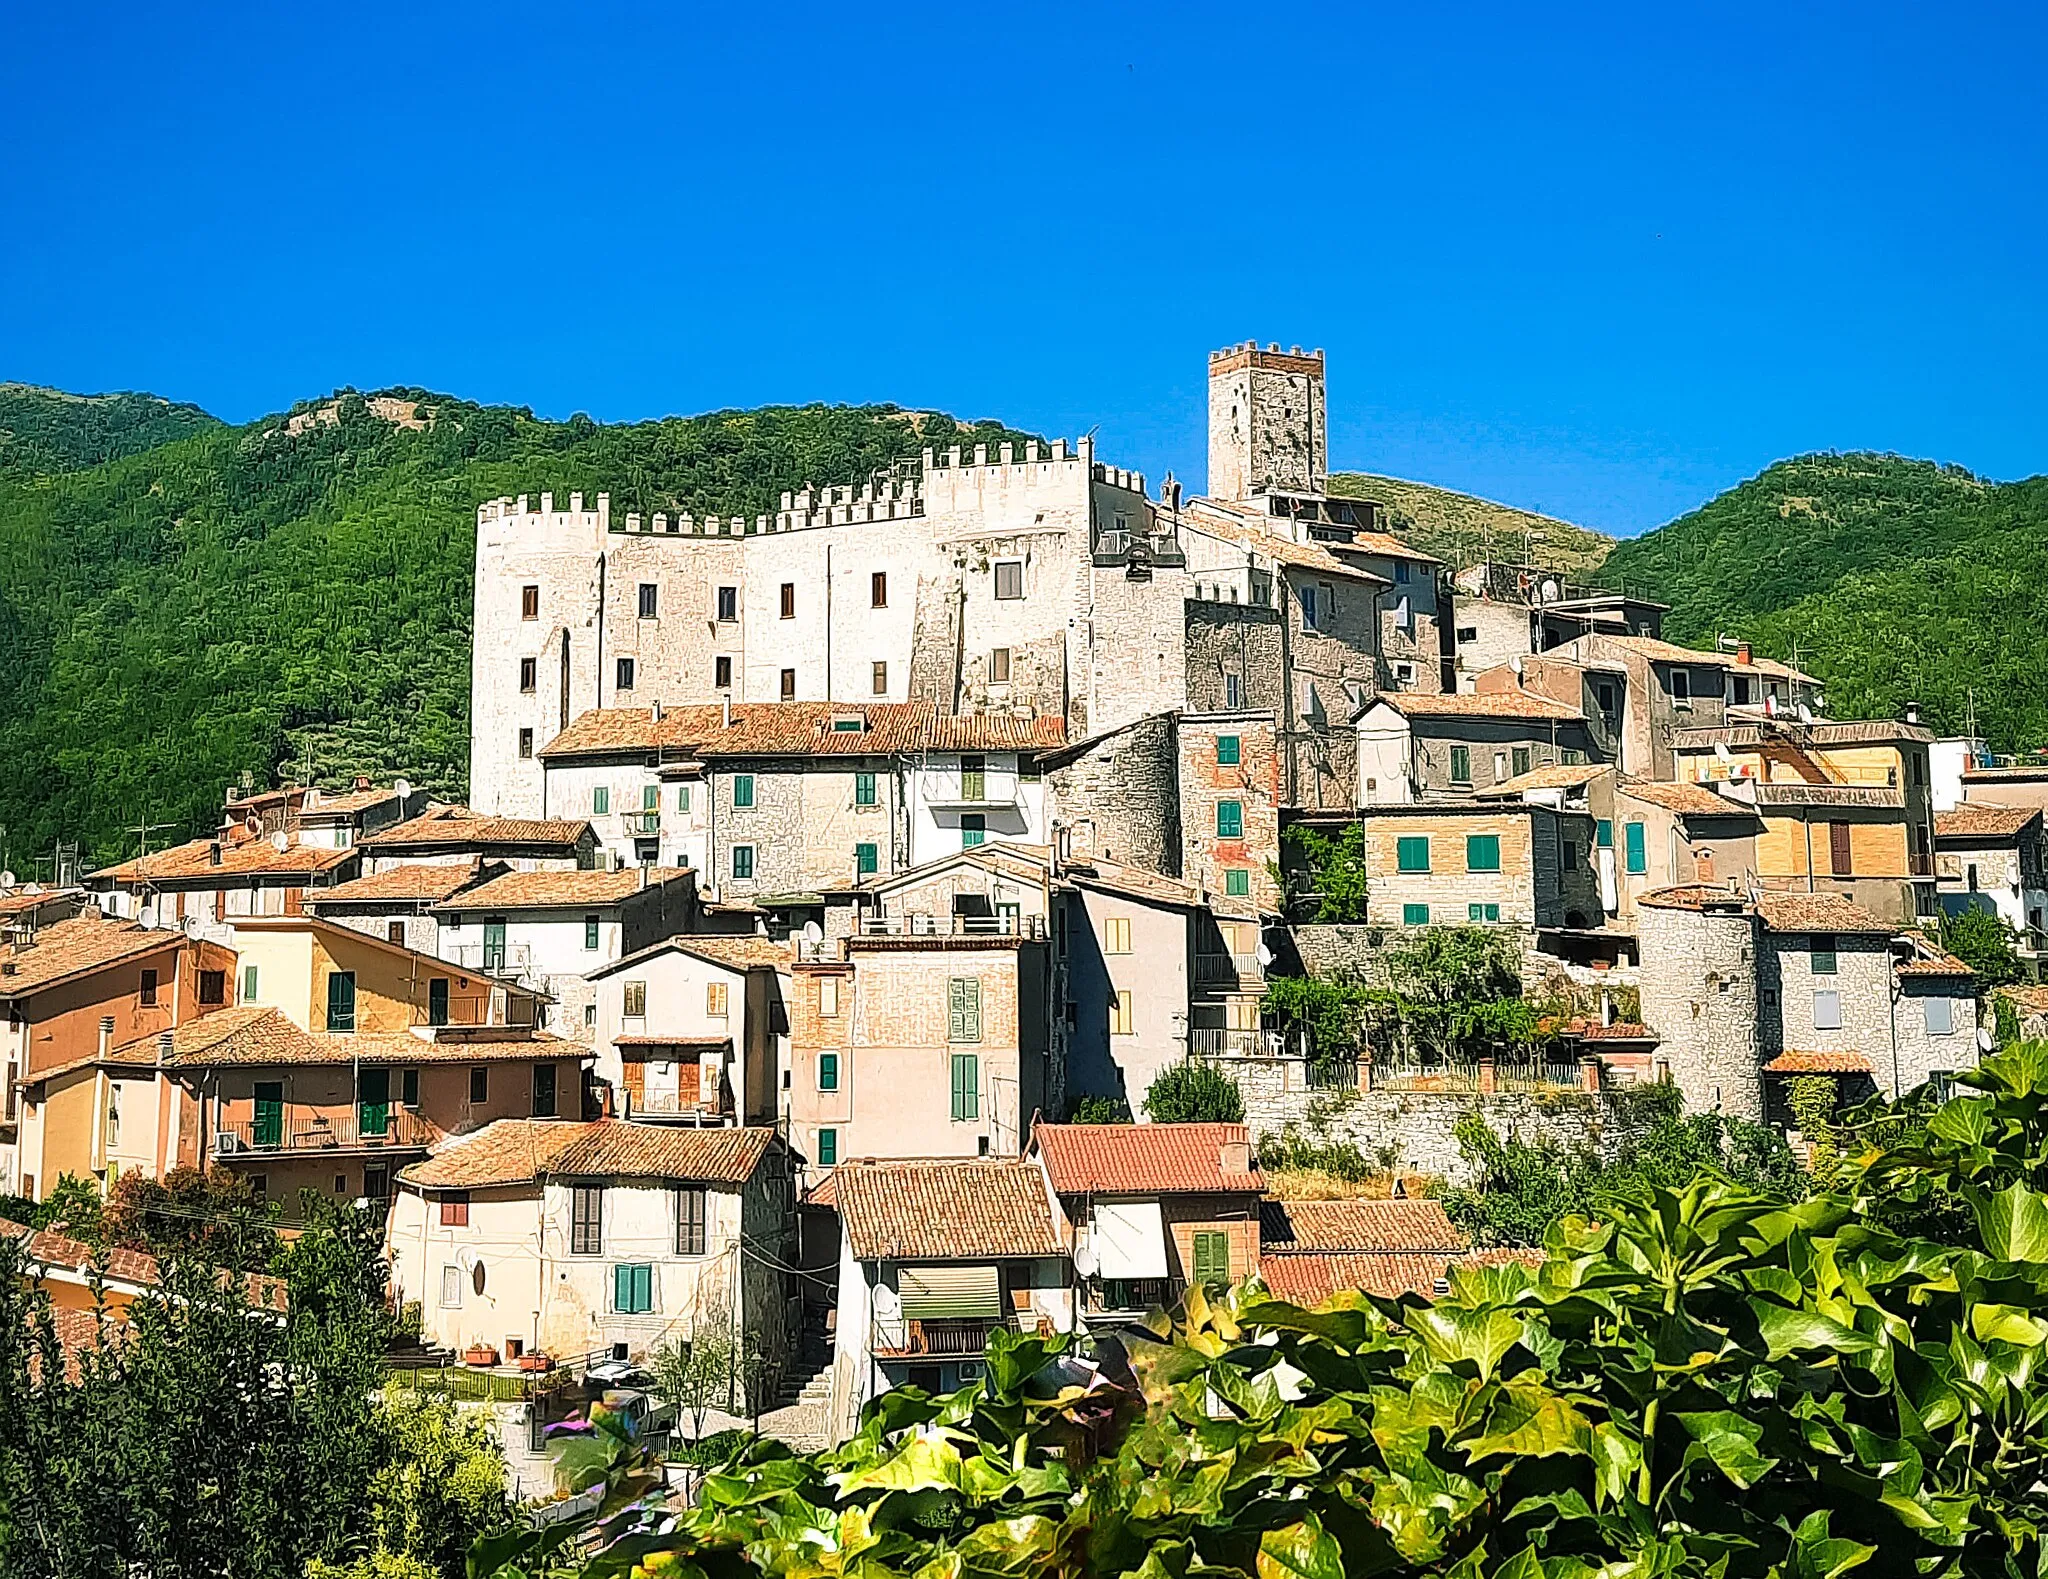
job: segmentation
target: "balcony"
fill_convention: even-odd
[[[1190,1031],[1190,1050],[1199,1057],[1278,1058],[1286,1055],[1285,1038],[1281,1032],[1256,1029],[1243,1030],[1214,1027],[1193,1027]]]
[[[1264,982],[1264,969],[1255,954],[1228,954],[1197,952],[1194,962],[1194,978],[1197,985],[1223,986],[1258,985]]]
[[[999,810],[1015,808],[1019,801],[1018,781],[1016,775],[1009,772],[995,773],[968,771],[957,772],[934,771],[926,775],[923,799],[929,807],[939,810]]]
[[[860,921],[859,937],[1017,936],[1043,940],[1047,934],[1044,917],[1009,914],[985,915],[911,915],[866,915]]]
[[[710,1099],[670,1092],[652,1092],[630,1097],[630,1111],[626,1116],[632,1119],[666,1122],[684,1126],[715,1127],[732,1123],[734,1118],[733,1105],[724,1092]]]
[[[661,831],[662,815],[659,809],[648,809],[621,813],[621,819],[624,830],[629,836],[658,836]]]
[[[213,1150],[218,1159],[229,1162],[260,1156],[379,1152],[426,1149],[436,1132],[417,1114],[401,1107],[340,1113],[293,1108],[251,1119],[222,1122],[216,1129]]]
[[[1005,1319],[946,1319],[924,1318],[895,1323],[878,1323],[874,1335],[873,1353],[877,1359],[921,1360],[938,1359],[977,1359],[985,1354],[990,1333],[996,1330],[1015,1331],[1015,1322]]]
[[[1153,1308],[1174,1309],[1186,1293],[1186,1280],[1178,1277],[1141,1279],[1095,1279],[1086,1284],[1081,1313],[1083,1321],[1100,1324],[1119,1324],[1140,1320]]]
[[[531,962],[530,944],[483,943],[479,944],[466,943],[456,945],[451,963],[466,970],[500,979],[517,980],[527,975]]]

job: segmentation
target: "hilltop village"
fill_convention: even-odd
[[[977,1373],[991,1330],[1122,1322],[1189,1286],[1247,1279],[1309,1304],[1339,1288],[1432,1291],[1473,1248],[1432,1193],[1474,1167],[1460,1124],[1602,1152],[1625,1142],[1645,1086],[1800,1140],[1807,1113],[1946,1080],[1991,1045],[1987,984],[1941,942],[1944,915],[1993,915],[2030,968],[2048,938],[2047,776],[1901,719],[1832,719],[1818,682],[1731,631],[1710,651],[1664,641],[1659,607],[1516,562],[1443,563],[1395,535],[1374,502],[1330,494],[1323,354],[1245,343],[1209,357],[1207,495],[1117,467],[1085,439],[933,451],[874,476],[820,480],[755,518],[613,512],[610,496],[540,492],[478,503],[469,804],[440,804],[406,782],[231,787],[215,832],[51,888],[0,886],[1,1192],[40,1202],[61,1182],[225,1167],[291,1212],[305,1190],[379,1209],[394,1291],[427,1345],[486,1369],[630,1362],[706,1326],[738,1333],[753,1361],[740,1400],[804,1443],[842,1438],[875,1393],[903,1383],[946,1389]],[[1282,1186],[1321,1155],[1366,1161],[1375,1189],[1313,1200]],[[1401,1010],[1481,992],[1520,1011],[1467,1021]]]

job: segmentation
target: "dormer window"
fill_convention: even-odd
[[[860,715],[837,715],[832,719],[831,728],[834,733],[857,733],[864,732],[866,726],[864,717]]]

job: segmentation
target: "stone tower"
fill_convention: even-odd
[[[1324,355],[1320,349],[1304,354],[1298,345],[1283,353],[1276,342],[1263,351],[1253,341],[1211,354],[1209,368],[1208,496],[1219,500],[1241,502],[1275,491],[1320,495],[1326,492],[1328,471]]]

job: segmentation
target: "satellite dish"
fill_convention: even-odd
[[[1519,655],[1511,657],[1509,665],[1513,673],[1519,676],[1524,673],[1524,659]]]
[[[1255,957],[1262,968],[1271,965],[1274,957],[1270,948],[1262,940],[1255,949]]]
[[[17,884],[17,876],[12,870],[0,871],[0,888],[11,889]]]
[[[1084,1244],[1076,1249],[1073,1255],[1073,1263],[1076,1273],[1083,1278],[1092,1278],[1099,1269],[1099,1261],[1091,1246]]]
[[[1802,724],[1811,724],[1814,719],[1814,714],[1806,704],[1802,703],[1796,707],[1797,717]]]
[[[1981,1051],[1989,1053],[1995,1050],[1995,1039],[1989,1030],[1980,1026],[1976,1034],[1976,1041]]]
[[[401,777],[394,780],[393,785],[393,792],[401,798],[410,796],[412,792],[412,785],[408,779]]]
[[[1713,749],[1718,760],[1724,764],[1733,764],[1733,759],[1725,744],[1716,741]]]
[[[802,936],[806,942],[814,947],[823,941],[825,934],[819,923],[814,920],[806,922],[802,930]]]
[[[1540,591],[1542,601],[1548,603],[1558,601],[1560,594],[1559,584],[1553,579],[1546,579],[1542,584]]]

